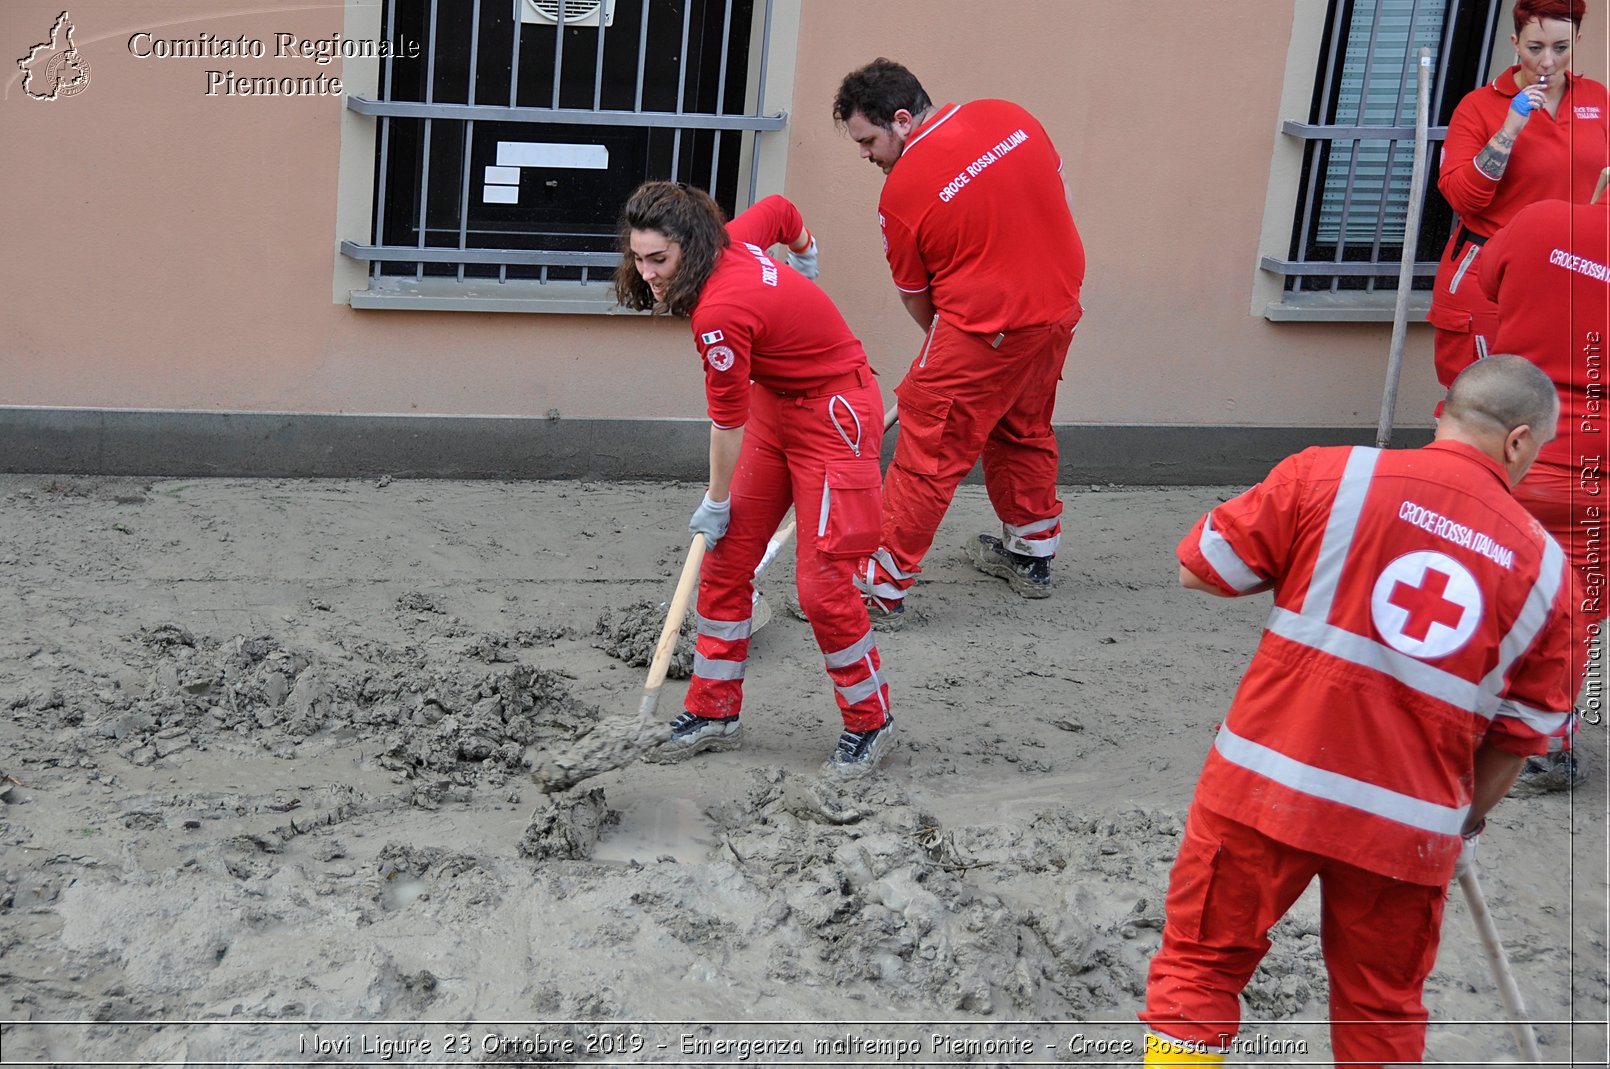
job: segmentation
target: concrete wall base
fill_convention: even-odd
[[[154,476],[505,478],[513,479],[704,480],[708,457],[708,424],[702,420],[642,420],[173,411],[0,406],[0,472]],[[1257,481],[1280,459],[1309,445],[1370,444],[1375,436],[1370,428],[1058,424],[1062,482],[1155,485],[1245,484]],[[1394,446],[1419,446],[1430,439],[1430,428],[1412,426],[1394,434]]]

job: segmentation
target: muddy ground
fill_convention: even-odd
[[[637,713],[646,655],[632,638],[671,594],[697,489],[688,486],[405,481],[156,481],[0,476],[0,1034],[5,1062],[243,1063],[1138,1064],[1138,1009],[1185,807],[1211,736],[1256,642],[1267,596],[1229,603],[1177,589],[1171,547],[1197,514],[1237,488],[1071,488],[1053,598],[1027,603],[965,563],[959,546],[993,521],[980,489],[964,488],[940,536],[906,629],[881,640],[902,742],[882,776],[845,786],[818,777],[839,726],[807,625],[780,611],[752,644],[743,749],[676,766],[637,763],[547,797],[531,782],[532,765]],[[1606,730],[1590,725],[1581,742],[1592,780],[1575,793],[1505,801],[1482,842],[1482,881],[1553,1064],[1606,1064]],[[1275,947],[1245,997],[1248,1045],[1230,1064],[1315,1064],[1328,1058],[1316,902],[1307,896],[1274,933]],[[1428,994],[1431,1061],[1483,1065],[1515,1056],[1487,964],[1456,893]],[[764,585],[779,609],[793,571],[785,558]],[[672,717],[685,682],[672,679],[658,711]]]

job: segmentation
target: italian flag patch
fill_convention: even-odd
[[[705,346],[716,344],[724,340],[724,334],[719,330],[701,334],[701,341]]]

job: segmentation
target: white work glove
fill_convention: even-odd
[[[813,233],[805,252],[796,252],[791,249],[787,252],[786,263],[805,277],[809,279],[815,279],[819,276],[818,243]]]
[[[731,498],[716,503],[706,494],[701,503],[694,512],[689,522],[690,535],[704,534],[706,541],[706,549],[713,548],[728,529],[730,518]]]
[[[1470,871],[1474,864],[1479,837],[1485,826],[1485,819],[1471,831],[1462,835],[1462,842],[1461,851],[1455,865],[1454,872],[1454,881],[1459,880],[1466,872]]]

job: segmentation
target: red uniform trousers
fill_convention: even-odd
[[[1584,661],[1588,659],[1592,644],[1606,616],[1604,540],[1609,506],[1601,494],[1589,494],[1602,483],[1596,468],[1591,480],[1584,480],[1584,473],[1562,465],[1536,462],[1513,490],[1515,498],[1559,541],[1571,566],[1579,573],[1584,597],[1571,618],[1574,639]],[[1571,749],[1571,736],[1549,738],[1550,750]]]
[[[1475,361],[1491,354],[1490,345],[1497,334],[1499,323],[1497,304],[1487,299],[1478,280],[1481,246],[1469,241],[1459,244],[1460,230],[1457,226],[1439,265],[1433,288],[1433,304],[1427,320],[1434,326],[1434,368],[1440,385],[1447,389],[1458,374]]]
[[[755,383],[751,388],[751,408],[731,489],[731,517],[728,531],[704,559],[697,602],[696,658],[684,708],[698,716],[721,719],[739,715],[751,624],[754,570],[790,504],[795,508],[797,524],[796,575],[800,601],[822,651],[846,730],[863,731],[883,726],[889,703],[866,608],[854,585],[855,570],[877,542],[882,424],[881,396],[869,369],[863,368],[809,396],[782,396]]]
[[[1435,960],[1446,889],[1394,880],[1321,855],[1294,849],[1193,802],[1168,891],[1162,947],[1151,964],[1143,1022],[1160,1035],[1219,1051],[1240,1028],[1239,996],[1271,945],[1267,935],[1317,874],[1321,884],[1321,941],[1329,977],[1332,1054],[1335,1062],[1369,1066],[1423,1060],[1427,1014],[1420,997]]]
[[[862,592],[886,604],[901,601],[913,583],[958,485],[982,455],[986,488],[993,507],[1003,523],[1006,549],[1029,556],[1054,557],[1059,541],[1062,504],[1057,494],[1058,450],[1051,423],[1057,385],[1082,309],[1077,307],[1059,323],[992,336],[971,334],[937,318],[921,350],[896,392],[899,404],[899,431],[893,460],[884,482],[881,545],[857,583]]]

